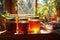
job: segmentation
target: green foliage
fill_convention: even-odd
[[[55,5],[56,3],[55,7],[56,5],[56,10],[60,10],[60,0],[55,0]]]
[[[9,13],[7,12],[2,12],[4,13],[0,14],[1,17],[7,18],[9,15]]]
[[[44,0],[45,2],[43,5],[38,8],[37,9],[37,15],[40,16],[41,21],[45,22],[50,20],[47,19],[49,18],[47,17],[51,17],[51,16],[56,14],[55,3],[54,5],[54,0],[53,1],[52,3],[51,0],[48,4],[48,0]]]

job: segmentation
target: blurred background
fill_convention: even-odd
[[[40,20],[42,21],[46,20],[44,21],[50,21],[54,20],[57,21],[59,19],[60,15],[60,10],[59,12],[60,8],[60,3],[59,5],[60,1],[58,0],[59,1],[55,0],[0,0],[0,16],[1,14],[5,16],[9,16],[9,14],[18,14],[19,16],[22,15],[36,15],[40,16]]]
[[[53,24],[54,25],[54,29],[60,29],[60,0],[0,0],[0,17],[2,17],[0,18],[0,23],[2,23],[2,19],[1,18],[5,19],[6,18],[10,16],[12,17],[13,14],[15,17],[17,14],[18,16],[33,16],[33,15],[39,16],[41,22],[46,23],[46,22],[52,22],[51,24]],[[0,25],[1,25],[1,24]],[[56,27],[56,28],[55,27]]]

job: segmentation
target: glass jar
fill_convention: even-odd
[[[7,17],[6,24],[6,29],[8,33],[12,33],[12,34],[16,33],[16,25],[15,18],[9,17],[8,19]]]
[[[38,16],[33,16],[29,18],[28,19],[29,23],[28,34],[40,34],[40,21]]]
[[[28,32],[28,19],[26,18],[21,18],[19,19],[18,28],[18,34],[27,34]]]

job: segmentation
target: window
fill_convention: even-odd
[[[18,8],[18,14],[19,16],[28,15],[34,15],[34,0],[18,0],[18,4],[17,2]]]

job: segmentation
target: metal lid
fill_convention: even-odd
[[[25,18],[21,18],[23,19],[20,19],[20,21],[27,21],[29,19]]]
[[[39,19],[39,16],[33,16],[30,18],[35,19]]]
[[[15,21],[15,18],[7,18],[7,22],[8,20],[11,21]]]

